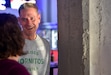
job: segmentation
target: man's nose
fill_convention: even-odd
[[[32,23],[32,22],[29,18],[27,21],[28,26],[29,25],[33,24]]]

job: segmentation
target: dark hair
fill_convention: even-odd
[[[10,56],[22,55],[26,54],[23,52],[23,48],[25,41],[25,39],[23,37],[20,26],[19,27],[18,21],[15,15],[10,14],[6,13],[0,13],[0,59],[4,59],[9,57]]]
[[[19,11],[19,15],[20,15],[20,11],[23,9],[31,8],[35,8],[38,13],[38,8],[35,3],[25,3],[23,4],[19,7],[18,13]]]

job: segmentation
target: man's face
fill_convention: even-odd
[[[20,12],[20,14],[19,21],[22,26],[24,34],[27,35],[32,35],[36,33],[36,31],[38,28],[40,21],[40,14],[35,10],[37,9],[32,8],[28,8],[26,9],[22,9]]]

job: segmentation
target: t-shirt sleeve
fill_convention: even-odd
[[[10,70],[9,75],[30,75],[26,68],[24,66],[20,65],[16,66],[15,66]]]

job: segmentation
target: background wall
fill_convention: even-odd
[[[110,61],[111,55],[111,9],[110,11],[111,7],[111,0],[90,0],[89,5],[90,3],[90,8],[88,9],[90,9],[89,13],[90,17],[90,28],[89,26],[90,30],[90,75],[111,75],[111,67],[110,63],[111,65],[111,59]]]

